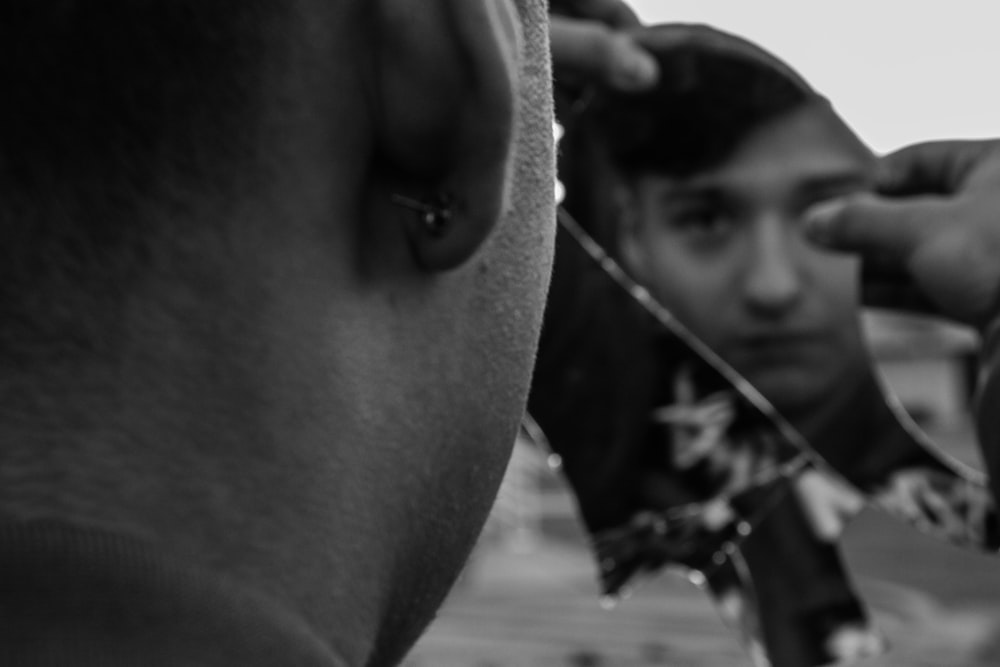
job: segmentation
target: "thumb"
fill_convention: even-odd
[[[879,163],[877,189],[880,193],[898,196],[917,194],[952,194],[967,186],[980,172],[985,172],[995,179],[995,169],[983,169],[988,156],[998,150],[997,142],[953,140],[929,142],[908,146],[884,157]]]
[[[948,202],[938,197],[914,197],[903,200],[895,200],[865,193],[819,204],[806,211],[803,224],[807,237],[820,246],[835,250],[850,251],[900,264],[906,264],[914,252],[939,226],[942,221],[948,220]]]
[[[616,30],[596,21],[583,20],[553,15],[551,19],[550,34],[553,64],[557,80],[567,74],[580,78],[588,82],[594,81],[620,91],[637,91],[654,86],[658,77],[658,67],[654,58],[634,41],[627,33]]]
[[[968,207],[959,202],[938,197],[917,197],[895,200],[869,195],[859,196],[819,205],[806,213],[804,222],[806,235],[824,248],[860,252],[866,261],[904,273],[917,289],[919,300],[948,318],[979,326],[995,315],[1000,291],[1000,269],[991,235],[983,232],[981,226],[969,221]]]
[[[629,28],[640,24],[639,18],[629,6],[621,0],[564,0],[560,1],[556,0],[550,3],[550,11],[559,12],[561,6],[572,15],[587,18],[598,21],[614,28]]]

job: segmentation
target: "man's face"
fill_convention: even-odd
[[[626,223],[623,228],[623,256],[632,273],[680,320],[780,408],[807,405],[833,386],[845,371],[865,359],[856,321],[858,267],[855,258],[823,252],[804,238],[801,222],[804,211],[814,203],[867,186],[873,158],[827,108],[807,105],[757,128],[723,165],[681,180],[649,174],[639,176],[626,195]]]

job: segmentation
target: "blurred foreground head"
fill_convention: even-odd
[[[223,574],[271,599],[349,664],[382,664],[399,657],[432,615],[477,536],[503,470],[524,404],[549,271],[552,236],[552,142],[545,6],[537,0],[250,1],[237,4],[208,0],[44,0],[0,2],[0,306],[0,516],[7,524],[41,520],[129,536],[205,571]],[[422,203],[447,195],[451,215],[440,229],[394,195]]]
[[[740,38],[701,25],[665,25],[645,29],[636,37],[660,62],[660,84],[648,93],[629,94],[601,91],[576,103],[584,108],[572,127],[563,171],[569,209],[590,212],[589,225],[617,255],[629,271],[683,322],[785,411],[801,410],[819,400],[866,361],[857,326],[857,267],[854,259],[823,252],[805,239],[800,219],[806,208],[820,201],[867,187],[875,159],[824,98],[812,90],[798,74],[768,52]]]

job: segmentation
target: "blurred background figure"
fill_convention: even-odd
[[[685,325],[753,384],[786,417],[798,425],[828,410],[832,395],[851,396],[868,378],[869,359],[858,326],[857,261],[823,252],[805,240],[799,218],[811,204],[868,186],[875,159],[819,95],[783,63],[749,43],[701,26],[668,26],[644,32],[639,41],[658,57],[660,83],[648,93],[597,94],[576,118],[568,118],[561,172],[567,191],[566,207],[597,235],[630,273]],[[757,590],[770,657],[775,665],[822,664],[832,659],[854,659],[880,651],[881,641],[872,632],[841,564],[834,541],[862,502],[856,493],[843,486],[834,524],[821,530],[808,521],[816,514],[791,497],[753,532],[743,548]],[[807,439],[829,428],[824,424],[803,432]]]
[[[933,548],[933,545],[922,544],[924,548],[918,553],[912,555],[912,557],[921,562],[930,562],[935,559],[939,559],[942,562],[947,562],[947,559],[942,558],[941,550]],[[900,658],[905,660],[909,660],[908,664],[935,664],[933,658],[927,657],[928,653],[924,651],[916,662],[913,662],[916,655],[915,653],[910,653],[908,658]],[[910,543],[910,539],[900,539],[900,533],[889,531],[901,545],[905,543]],[[976,627],[982,628],[980,620],[975,620],[967,619],[969,629]],[[947,624],[937,626],[935,631],[946,632]],[[647,656],[650,661],[649,664],[660,664],[651,657]],[[981,564],[979,561],[962,561],[968,563],[974,563]],[[935,586],[936,594],[940,594],[941,590]],[[896,573],[901,574],[906,578],[907,572]],[[609,624],[614,622],[609,620]],[[930,659],[930,663],[925,661]],[[925,634],[931,631],[927,630]],[[978,633],[979,629],[974,632]],[[579,97],[577,101],[581,101]]]

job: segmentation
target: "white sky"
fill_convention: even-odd
[[[647,23],[680,21],[706,23],[751,39],[795,67],[818,90],[830,98],[848,123],[877,151],[885,152],[909,143],[931,139],[1000,137],[1000,4],[985,0],[933,0],[928,2],[896,0],[842,0],[835,2],[797,0],[626,0]]]

